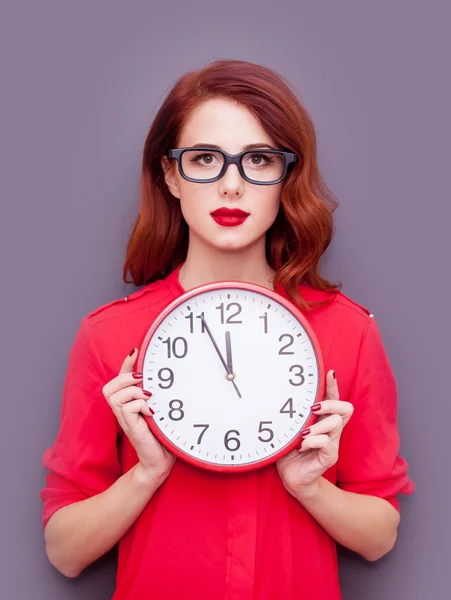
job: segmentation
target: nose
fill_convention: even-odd
[[[229,164],[224,174],[219,181],[221,194],[224,194],[232,197],[237,195],[241,196],[243,191],[244,184],[244,180],[239,172],[238,165],[234,164]]]

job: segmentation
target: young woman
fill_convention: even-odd
[[[64,388],[60,429],[55,444],[44,453],[43,463],[50,470],[42,493],[46,548],[50,562],[67,577],[73,577],[119,542],[116,600],[171,599],[289,600],[293,599],[339,600],[336,542],[373,561],[388,553],[395,543],[400,518],[397,494],[413,492],[405,461],[398,455],[397,400],[395,380],[373,315],[320,276],[317,263],[333,238],[332,214],[337,204],[318,173],[314,128],[308,114],[283,78],[265,67],[242,61],[223,60],[181,77],[164,101],[150,129],[143,152],[141,209],[127,248],[123,279],[129,272],[139,291],[95,310],[83,319],[71,350]],[[152,322],[171,301],[199,285],[223,280],[238,280],[262,285],[286,297],[304,311],[321,345],[327,373],[325,398],[311,409],[320,417],[303,435],[302,447],[269,466],[242,474],[218,474],[199,469],[171,455],[152,434],[143,416],[152,416],[141,374],[134,371],[139,343]],[[242,154],[241,163],[226,164],[226,156]],[[286,152],[295,153],[297,160],[288,164]]]

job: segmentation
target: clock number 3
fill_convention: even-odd
[[[304,368],[300,365],[292,365],[289,370],[291,372],[295,369],[299,370],[298,371],[298,372],[293,374],[295,375],[293,376],[301,378],[299,382],[294,382],[290,377],[289,381],[291,385],[296,386],[300,386],[304,384],[305,382],[305,378],[303,374],[304,372]]]

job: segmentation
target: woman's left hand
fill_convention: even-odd
[[[308,430],[304,430],[302,445],[300,450],[294,450],[276,462],[277,469],[284,485],[288,492],[299,499],[303,494],[307,494],[313,491],[321,475],[337,462],[340,438],[344,427],[349,420],[353,412],[353,404],[339,399],[338,383],[332,370],[327,373],[325,399],[319,403],[321,408],[314,413],[320,415],[316,422]]]

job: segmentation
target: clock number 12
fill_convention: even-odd
[[[239,303],[235,302],[230,302],[224,310],[224,302],[215,308],[221,311],[221,324],[240,324],[243,322],[240,320],[234,320],[234,318],[238,316],[242,312],[242,307]],[[225,311],[228,311],[234,307],[236,308],[235,312],[229,315],[225,321]]]

